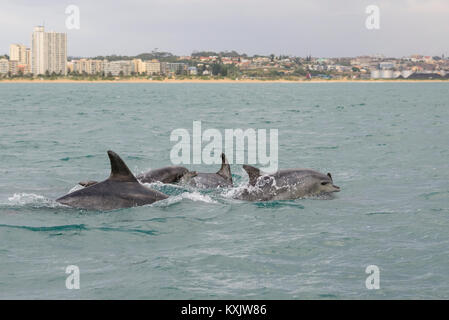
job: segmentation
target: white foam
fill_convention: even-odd
[[[224,198],[233,199],[236,197],[246,189],[251,190],[258,187],[255,187],[248,184],[248,181],[241,181],[239,185],[231,188],[226,189],[225,188],[221,194]]]
[[[75,186],[71,189],[70,189],[69,193],[75,192],[75,191],[79,190],[84,189],[84,186],[79,185],[78,183],[76,186]]]
[[[213,203],[214,204],[218,203],[218,202],[210,197],[210,196],[202,194],[198,192],[185,192],[183,193],[175,196],[171,196],[168,198],[162,201],[155,202],[154,205],[158,206],[160,205],[165,206],[169,206],[173,204],[178,203],[186,199],[197,202]]]
[[[30,205],[40,207],[55,207],[60,205],[56,202],[45,197],[44,196],[31,193],[15,193],[14,195],[8,198],[8,201],[13,205],[23,206]]]
[[[179,195],[185,199],[189,199],[193,201],[199,201],[209,203],[218,203],[217,201],[213,200],[210,196],[202,194],[198,192],[188,193],[190,192],[185,192]]]

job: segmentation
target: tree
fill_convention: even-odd
[[[221,68],[219,64],[215,63],[212,66],[212,73],[213,75],[217,75],[220,74],[221,70]]]

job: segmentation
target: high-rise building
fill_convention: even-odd
[[[17,44],[11,44],[10,47],[10,60],[17,61],[19,65],[20,64],[22,65],[27,64],[27,48],[25,45]]]
[[[31,49],[26,47],[25,45],[17,44],[11,44],[10,47],[10,61],[14,61],[18,64],[15,68],[16,70],[12,70],[17,72],[20,71],[25,74],[31,72]],[[14,65],[16,64],[12,63],[13,64],[12,68],[14,69]]]
[[[25,53],[26,57],[25,62],[26,60],[26,64],[24,66],[24,73],[31,73],[31,67],[32,59],[31,50],[30,48],[26,48],[26,52]]]
[[[43,26],[34,27],[34,31],[32,35],[32,64],[32,73],[36,75],[41,74],[45,74],[46,72],[66,75],[67,71],[67,37],[66,33],[45,32]]]

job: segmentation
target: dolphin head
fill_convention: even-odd
[[[187,168],[181,167],[174,167],[174,173],[176,177],[176,181],[178,181],[183,178],[182,177],[190,172]]]
[[[328,193],[339,192],[341,188],[333,184],[333,182],[332,177],[330,173],[327,173],[327,175],[322,175],[319,180],[318,183],[317,188],[320,194],[321,193]]]
[[[183,174],[180,180],[181,184],[186,184],[193,178],[199,174],[195,171],[188,171],[184,174]]]

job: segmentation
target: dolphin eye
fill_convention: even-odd
[[[321,182],[321,186],[322,184],[323,186],[329,184],[329,182]]]

